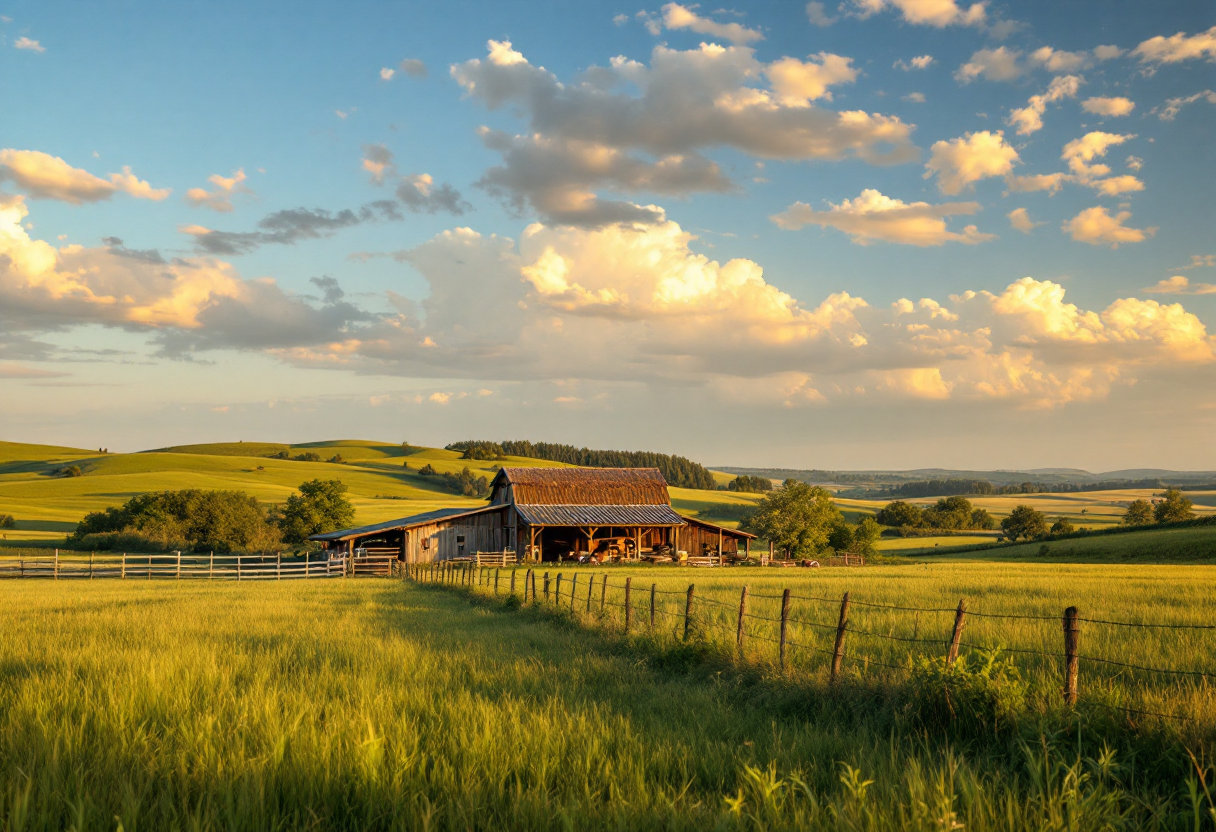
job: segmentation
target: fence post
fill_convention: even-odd
[[[494,593],[496,597],[499,593],[499,584],[501,568],[496,567],[494,575]]]
[[[1065,703],[1070,706],[1075,705],[1078,691],[1078,656],[1080,632],[1078,618],[1078,609],[1074,606],[1070,606],[1064,612],[1063,623],[1065,655],[1065,687],[1063,692]]]
[[[683,636],[685,642],[688,640],[691,622],[694,597],[695,585],[690,583],[687,591],[686,600],[686,606],[684,620],[684,632]]]
[[[649,619],[650,627],[653,629],[655,625],[656,601],[656,583],[652,583],[650,591],[649,606]]]
[[[746,603],[748,592],[748,588],[745,584],[741,589],[741,593],[737,625],[737,647],[740,657],[742,657],[744,648],[745,628]]]
[[[605,611],[606,597],[607,574],[602,576],[601,587],[600,612],[601,614]]]
[[[181,552],[179,549],[176,553],[177,560],[176,561],[176,570],[175,579],[180,580],[181,576]]]
[[[946,664],[947,668],[951,668],[957,659],[961,637],[965,621],[966,609],[966,604],[965,599],[960,599],[957,609],[950,643],[948,649],[946,660]]]
[[[510,594],[513,598],[515,592],[516,580],[516,574],[517,570],[512,569],[510,573]]]
[[[124,552],[122,556],[121,579],[125,579],[126,575],[126,553]]]
[[[571,580],[571,594],[570,611],[573,612],[574,604],[577,591],[577,582],[578,574],[577,571]]]
[[[213,577],[214,565],[214,551],[210,552],[209,561],[208,578],[209,582]]]
[[[153,556],[149,554],[148,558],[148,562],[146,579],[150,580],[152,576],[152,572]]]
[[[589,615],[591,611],[593,589],[594,583],[594,575],[589,575],[587,596],[586,605],[586,611]]]
[[[628,634],[630,628],[632,615],[631,598],[631,577],[626,577],[624,591],[624,623],[625,633]]]
[[[281,552],[276,552],[276,580],[281,580]]]
[[[545,602],[548,603],[550,598],[550,576],[548,571],[545,571],[543,578],[543,589]]]
[[[554,597],[554,607],[559,606],[561,601],[561,597],[562,573],[558,572],[556,578]]]
[[[242,559],[239,554],[237,557],[237,577],[238,583],[241,579],[241,565]]]
[[[782,672],[786,670],[786,656],[787,634],[790,600],[790,591],[787,587],[783,592],[782,599],[780,626],[779,661]]]
[[[843,596],[832,661],[831,676],[832,681],[836,680],[840,672],[844,652],[845,636],[847,629],[850,598],[849,593],[845,592]]]
[[[57,580],[59,576],[59,551],[56,547],[54,554],[54,579]]]
[[[310,552],[306,550],[306,566],[305,575],[306,579],[310,577]]]
[[[89,579],[92,580],[93,579],[94,565],[94,553],[90,551],[89,572]]]
[[[528,580],[530,585],[532,601],[533,604],[537,603],[536,588],[536,571],[533,569],[529,569],[529,578]]]

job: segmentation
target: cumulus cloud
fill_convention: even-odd
[[[901,99],[907,101],[914,103],[924,103],[926,99],[923,93],[917,92],[913,92],[901,97],[903,98]]]
[[[340,230],[368,222],[403,219],[394,201],[383,200],[366,204],[357,211],[346,209],[336,212],[320,209],[297,208],[277,211],[265,217],[257,223],[258,231],[244,232],[231,232],[211,229],[198,225],[186,225],[178,230],[192,237],[197,248],[209,254],[228,256],[246,254],[268,244],[293,245],[302,241],[328,237]]]
[[[386,67],[380,69],[379,76],[383,81],[390,81],[396,73],[394,69]]]
[[[1016,230],[1025,234],[1031,233],[1033,229],[1046,223],[1032,221],[1025,208],[1018,208],[1008,212],[1007,217],[1011,226]]]
[[[1006,186],[1010,192],[1029,192],[1046,191],[1053,195],[1061,190],[1065,183],[1073,181],[1073,177],[1059,172],[1050,174],[1012,175],[1006,177]]]
[[[663,6],[663,25],[670,30],[688,29],[693,32],[729,41],[735,44],[746,44],[761,40],[765,37],[757,30],[747,28],[737,22],[723,23],[699,15],[690,8],[673,2]]]
[[[893,9],[899,12],[906,22],[919,25],[927,25],[940,28],[952,25],[982,26],[986,20],[986,3],[982,2],[972,4],[964,8],[954,0],[852,0],[852,6],[855,14],[864,18],[886,9]]]
[[[1202,283],[1190,283],[1186,276],[1177,275],[1162,280],[1150,287],[1146,287],[1143,291],[1154,294],[1191,294],[1195,295],[1216,294],[1216,284]]]
[[[1216,25],[1205,31],[1189,36],[1182,31],[1168,37],[1156,36],[1141,43],[1130,53],[1146,64],[1156,64],[1175,63],[1193,59],[1205,59],[1209,61],[1216,61]]]
[[[934,62],[933,56],[927,55],[917,56],[906,62],[901,59],[894,62],[893,67],[902,71],[921,70],[925,69]]]
[[[369,173],[371,183],[375,185],[383,185],[386,178],[396,176],[396,167],[394,161],[394,154],[384,144],[368,144],[363,146],[362,168]]]
[[[1080,85],[1085,82],[1080,76],[1068,75],[1054,78],[1044,94],[1031,96],[1025,108],[1011,110],[1008,123],[1016,128],[1017,135],[1030,135],[1043,127],[1042,118],[1048,104],[1068,98],[1075,98]]]
[[[995,49],[983,49],[974,53],[969,61],[959,67],[955,74],[955,79],[965,84],[980,78],[992,81],[1011,81],[1020,77],[1024,70],[1020,62],[1021,52],[1002,46]]]
[[[1082,109],[1087,112],[1108,117],[1120,117],[1128,115],[1134,110],[1135,104],[1130,99],[1123,97],[1091,97],[1082,102]]]
[[[1094,160],[1105,156],[1110,147],[1120,145],[1136,137],[1134,135],[1114,134],[1098,131],[1093,131],[1078,139],[1072,140],[1064,146],[1061,159],[1067,162],[1070,169],[1077,180],[1105,193],[1119,193],[1125,190],[1142,190],[1142,184],[1134,177],[1116,177],[1110,180],[1102,179],[1111,173],[1109,166]]]
[[[926,164],[925,179],[937,175],[938,187],[943,194],[956,195],[977,181],[987,178],[1005,176],[1011,172],[1014,164],[1020,161],[1017,151],[1005,142],[1003,132],[980,131],[947,141],[938,141],[931,147],[931,158]]]
[[[1044,46],[1029,54],[1029,61],[1034,64],[1054,73],[1070,73],[1088,67],[1092,62],[1091,56],[1085,52],[1072,52],[1054,49],[1049,46]]]
[[[238,169],[229,177],[224,177],[218,174],[211,175],[208,180],[213,186],[211,190],[200,188],[190,188],[185,195],[185,200],[190,204],[196,207],[203,207],[220,212],[230,212],[234,210],[232,196],[237,193],[251,193],[248,187],[243,184],[247,178],[242,168]]]
[[[21,50],[32,51],[38,53],[43,53],[47,50],[41,45],[39,41],[31,39],[26,36],[20,36],[13,43],[14,48]]]
[[[825,9],[824,3],[814,0],[808,2],[805,9],[809,22],[818,27],[828,27],[835,23],[838,18],[827,13]]]
[[[442,212],[458,216],[472,209],[471,205],[462,199],[458,190],[446,183],[435,185],[432,175],[425,173],[403,177],[395,192],[398,200],[410,210],[416,213],[423,212],[433,214]]]
[[[124,166],[121,173],[110,173],[105,180],[82,169],[74,168],[62,159],[40,151],[5,149],[0,151],[0,180],[7,179],[25,190],[30,199],[54,199],[76,204],[106,200],[120,191],[134,197],[158,201],[167,198],[171,189],[155,189],[146,181],[138,179],[132,172],[130,167]]]
[[[967,225],[961,233],[949,231],[945,217],[976,214],[981,208],[976,202],[945,203],[935,206],[924,202],[908,203],[888,197],[873,189],[865,189],[854,200],[845,199],[839,204],[829,203],[828,211],[816,211],[805,203],[798,202],[771,218],[776,225],[787,230],[797,230],[809,224],[835,228],[850,235],[854,243],[865,245],[877,241],[882,241],[919,246],[938,246],[946,242],[977,243],[995,239],[995,235],[980,233],[975,225]]]
[[[428,73],[427,67],[421,59],[407,58],[402,61],[399,65],[399,70],[412,78],[423,79],[427,77]]]
[[[910,140],[911,127],[895,117],[858,111],[833,112],[810,103],[813,97],[826,97],[826,85],[848,81],[856,74],[848,59],[822,54],[805,63],[787,58],[770,66],[758,61],[750,47],[704,44],[687,52],[656,46],[649,66],[618,57],[607,67],[591,67],[580,82],[564,84],[544,68],[534,66],[507,42],[490,41],[487,57],[452,66],[452,74],[468,95],[490,110],[512,107],[529,123],[527,133],[513,136],[483,127],[482,142],[503,156],[503,164],[487,171],[480,184],[521,212],[526,205],[549,221],[589,225],[624,221],[655,222],[663,212],[625,200],[601,200],[596,189],[684,195],[700,191],[721,191],[734,187],[719,166],[702,155],[709,148],[728,147],[762,159],[833,160],[855,157],[876,164],[907,162],[918,153]],[[762,78],[770,78],[770,88],[755,85]]]
[[[1170,98],[1161,107],[1155,108],[1152,112],[1158,115],[1159,119],[1165,121],[1173,121],[1183,107],[1201,100],[1205,100],[1209,103],[1216,104],[1216,91],[1205,90],[1190,96]]]
[[[960,66],[955,75],[955,79],[965,84],[980,78],[991,81],[1013,81],[1033,70],[1045,70],[1052,73],[1072,73],[1090,66],[1097,60],[1107,60],[1123,53],[1116,47],[1100,46],[1091,52],[1058,50],[1048,46],[1043,46],[1027,54],[1012,48],[983,49],[974,53],[969,61]]]
[[[1123,225],[1132,216],[1129,211],[1121,211],[1112,217],[1104,207],[1096,206],[1082,211],[1075,217],[1064,223],[1063,230],[1075,240],[1095,245],[1109,245],[1113,249],[1117,249],[1119,244],[1140,242],[1156,233],[1157,228],[1138,229]]]

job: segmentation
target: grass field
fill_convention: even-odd
[[[833,687],[811,666],[783,678],[756,666],[738,667],[714,647],[682,646],[643,636],[626,642],[594,617],[585,622],[469,599],[460,593],[384,580],[332,581],[297,584],[30,582],[8,584],[0,621],[0,827],[7,829],[858,829],[1195,829],[1183,741],[1209,762],[1211,700],[1200,711],[1203,729],[1106,721],[1084,709],[1070,717],[1032,698],[1016,718],[985,728],[961,720],[939,724],[923,714],[913,690],[884,683],[846,658],[846,677]],[[1176,568],[1110,581],[1106,569],[1080,567],[1043,572],[954,566],[780,576],[807,593],[853,588],[859,598],[894,598],[946,604],[968,594],[979,609],[1054,609],[1067,600],[1124,614],[1210,620],[1200,604],[1212,574]],[[658,570],[606,570],[614,583],[628,573],[639,581]],[[696,573],[699,592],[730,575]]]

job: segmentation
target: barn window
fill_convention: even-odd
[[[422,543],[422,550],[429,550],[431,547],[431,538],[423,538]]]
[[[461,545],[465,544],[465,535],[457,535],[456,539],[457,545]]]

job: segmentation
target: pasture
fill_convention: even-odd
[[[1071,714],[1034,694],[996,725],[938,718],[907,684],[878,675],[850,653],[840,682],[827,684],[812,660],[780,676],[757,650],[741,665],[709,635],[681,645],[657,629],[624,639],[612,614],[536,610],[440,587],[391,580],[335,580],[307,583],[67,582],[33,581],[8,584],[0,619],[0,825],[10,829],[607,829],[1187,829],[1210,808],[1200,788],[1190,797],[1185,742],[1207,764],[1212,755],[1212,701],[1202,690],[1156,703],[1187,713],[1189,721],[1133,720],[1084,707]],[[1066,602],[1132,619],[1212,621],[1203,588],[1213,577],[1208,567],[1126,570],[1113,582],[1106,567],[1058,567],[1037,576],[1020,567],[949,565],[746,576],[755,593],[793,585],[798,595],[833,595],[847,587],[861,600],[950,607],[964,594],[978,610],[1054,610]],[[696,579],[699,597],[736,598],[743,571],[607,569],[610,582]],[[1086,647],[1181,664],[1213,655],[1207,636],[1197,651],[1120,632]],[[1059,624],[1043,626],[1046,640],[1056,637]],[[1038,639],[1031,623],[1017,638]],[[923,619],[922,634],[941,629]]]

